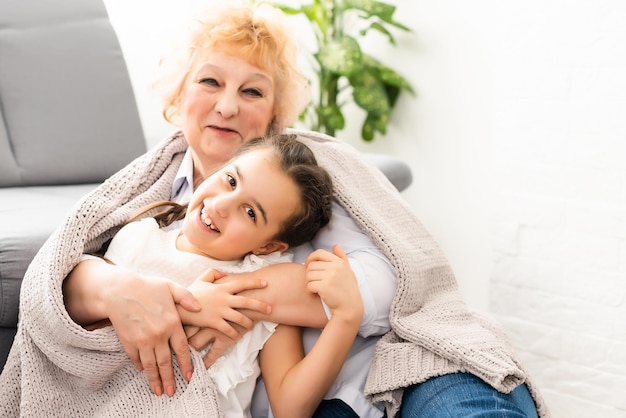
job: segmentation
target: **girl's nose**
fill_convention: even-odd
[[[223,194],[219,196],[216,196],[213,200],[213,207],[216,214],[221,217],[224,218],[228,217],[231,205],[231,200],[229,194]]]
[[[224,91],[219,97],[215,106],[216,111],[221,114],[224,119],[227,119],[237,115],[239,110],[239,100],[237,92]]]

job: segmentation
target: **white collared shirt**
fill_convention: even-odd
[[[193,191],[193,161],[191,153],[189,149],[187,149],[172,185],[170,200],[180,204],[187,203],[190,201]]]

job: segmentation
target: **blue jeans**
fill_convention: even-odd
[[[409,418],[425,417],[434,418],[456,418],[461,417],[484,418],[537,418],[536,406],[525,384],[518,386],[509,394],[504,394],[497,391],[480,379],[468,373],[455,373],[429,379],[424,383],[412,386],[405,390],[402,402],[400,418]]]
[[[529,418],[537,418],[536,407],[526,385],[520,385],[509,394],[502,394],[478,378],[468,373],[456,373],[432,378],[420,384],[411,386],[405,389],[400,412],[401,418]],[[358,418],[357,414],[344,402],[338,399],[323,400],[313,418]]]
[[[312,418],[359,418],[359,416],[354,412],[350,406],[340,399],[332,399],[328,400],[323,400],[319,406],[316,410]]]

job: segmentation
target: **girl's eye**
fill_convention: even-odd
[[[234,189],[236,187],[237,183],[235,179],[231,175],[227,175],[227,180],[230,186]]]
[[[263,95],[262,91],[256,88],[249,88],[244,90],[244,94],[254,97],[263,97]]]
[[[209,78],[203,78],[199,80],[199,83],[211,86],[219,86],[219,84],[217,80],[213,78],[207,77]]]
[[[248,207],[245,209],[247,214],[252,220],[256,222],[256,215],[253,209],[249,207]]]

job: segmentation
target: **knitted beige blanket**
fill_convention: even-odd
[[[169,198],[171,185],[187,145],[182,135],[176,134],[117,173],[80,201],[39,251],[28,270],[22,284],[18,332],[0,379],[0,416],[79,416],[222,417],[214,386],[197,353],[192,353],[196,372],[188,384],[177,371],[177,391],[174,397],[152,395],[144,374],[136,371],[126,356],[112,327],[88,332],[73,322],[63,306],[62,281],[84,253],[96,250],[138,209],[148,203]],[[403,387],[449,372],[464,371],[473,373],[500,391],[508,392],[524,381],[528,383],[542,418],[550,415],[535,386],[528,378],[503,333],[491,323],[469,311],[463,302],[450,267],[436,243],[385,176],[362,159],[355,149],[332,138],[311,132],[292,131],[314,151],[321,165],[327,168],[333,177],[337,199],[352,215],[358,224],[380,247],[392,262],[398,273],[398,287],[390,314],[392,329],[378,344],[366,386],[366,394],[370,400],[387,402],[388,417],[394,416],[400,404]]]

